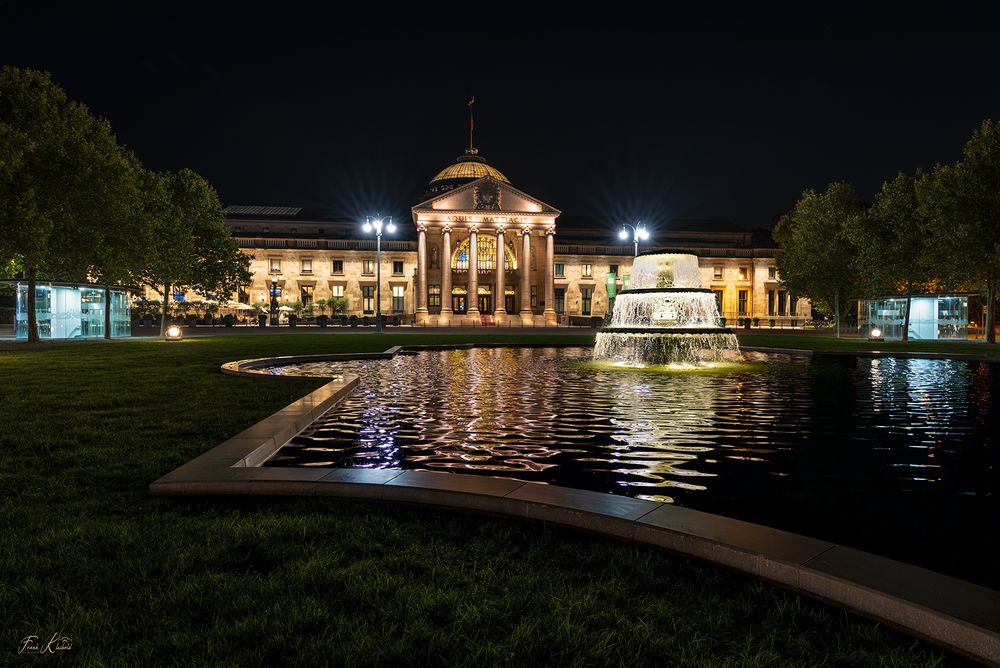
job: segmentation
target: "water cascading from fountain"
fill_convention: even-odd
[[[711,290],[702,288],[697,257],[691,254],[656,253],[638,256],[634,262],[630,287],[616,297],[610,325],[598,332],[593,358],[629,366],[668,365],[700,365],[739,359],[739,349],[735,332],[721,326],[715,296]]]

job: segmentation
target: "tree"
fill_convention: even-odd
[[[810,189],[805,191],[791,212],[781,217],[773,235],[779,246],[776,258],[782,281],[794,293],[808,297],[814,302],[824,302],[832,306],[835,314],[836,336],[840,337],[841,323],[848,297],[856,293],[859,282],[852,259],[856,251],[848,233],[849,228],[864,211],[864,205],[848,183],[831,183],[822,194]]]
[[[145,274],[147,283],[154,287],[162,286],[164,298],[164,316],[161,326],[161,333],[165,331],[170,297],[174,289],[196,291],[205,295],[229,295],[250,281],[249,258],[243,254],[225,226],[222,207],[214,190],[201,176],[185,168],[174,174],[148,174],[147,211],[154,228],[152,249],[148,257]]]
[[[964,146],[962,160],[954,165],[939,165],[917,183],[917,190],[925,221],[924,229],[937,268],[948,278],[956,282],[972,280],[985,292],[986,313],[984,325],[986,343],[995,343],[997,289],[1000,282],[1000,122],[986,119]]]
[[[38,278],[45,275],[82,279],[92,276],[95,272],[115,276],[126,255],[111,242],[118,237],[106,236],[111,247],[100,249],[93,236],[97,230],[127,225],[134,193],[135,159],[118,144],[107,122],[93,117],[84,105],[70,100],[48,73],[5,66],[0,73],[0,258],[21,260],[27,281],[28,341],[39,340],[36,312],[36,286]]]
[[[856,273],[860,279],[860,287],[867,296],[873,297],[897,293],[901,287],[906,296],[902,340],[907,342],[910,319],[911,303],[914,285],[931,280],[931,264],[929,260],[927,238],[922,222],[915,178],[901,172],[892,180],[884,182],[867,214],[853,218],[847,229],[848,236],[857,248]]]

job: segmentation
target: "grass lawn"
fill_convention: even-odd
[[[319,385],[322,380],[230,378],[218,372],[221,362],[264,355],[384,349],[399,342],[546,341],[546,335],[303,334],[214,336],[172,344],[156,340],[1,351],[0,512],[0,607],[4,618],[0,666],[29,661],[16,653],[23,636],[60,633],[73,638],[73,649],[45,659],[92,665],[411,665],[418,664],[503,665],[950,665],[956,660],[881,627],[737,575],[641,547],[515,521],[316,499],[155,499],[147,496],[148,483]],[[592,340],[593,333],[550,337],[559,342]]]
[[[1000,345],[988,345],[980,341],[962,341],[931,340],[902,342],[896,341],[873,342],[863,338],[846,337],[838,339],[831,335],[803,334],[772,334],[755,332],[748,334],[739,333],[738,337],[741,345],[750,346],[791,348],[827,352],[851,352],[873,350],[899,352],[918,352],[963,355],[1000,359]]]

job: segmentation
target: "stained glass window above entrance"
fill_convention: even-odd
[[[478,235],[477,246],[477,264],[479,270],[489,270],[496,269],[496,238],[484,233]],[[469,254],[470,246],[469,239],[465,239],[457,246],[452,258],[452,269],[469,270]],[[511,249],[507,246],[504,250],[505,259],[504,266],[505,271],[515,270],[517,266],[515,257]]]

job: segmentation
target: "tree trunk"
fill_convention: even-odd
[[[836,338],[840,338],[841,334],[841,313],[839,295],[839,288],[835,288],[835,334]]]
[[[163,299],[162,316],[161,320],[160,337],[165,336],[166,332],[168,316],[171,284],[165,282],[164,286]]]
[[[104,292],[105,292],[104,326],[104,339],[112,339],[111,330],[111,295],[110,286],[106,284]]]
[[[911,310],[912,282],[907,280],[907,287],[905,309],[902,337],[903,342],[908,342],[908,331],[910,322]]]
[[[32,267],[27,270],[28,287],[27,290],[26,307],[28,312],[28,327],[27,338],[28,342],[39,342],[40,339],[39,334],[37,318],[36,293],[37,268]]]
[[[985,323],[985,343],[992,344],[996,342],[995,328],[996,322],[995,304],[996,294],[996,279],[989,278],[987,288],[987,299]]]

